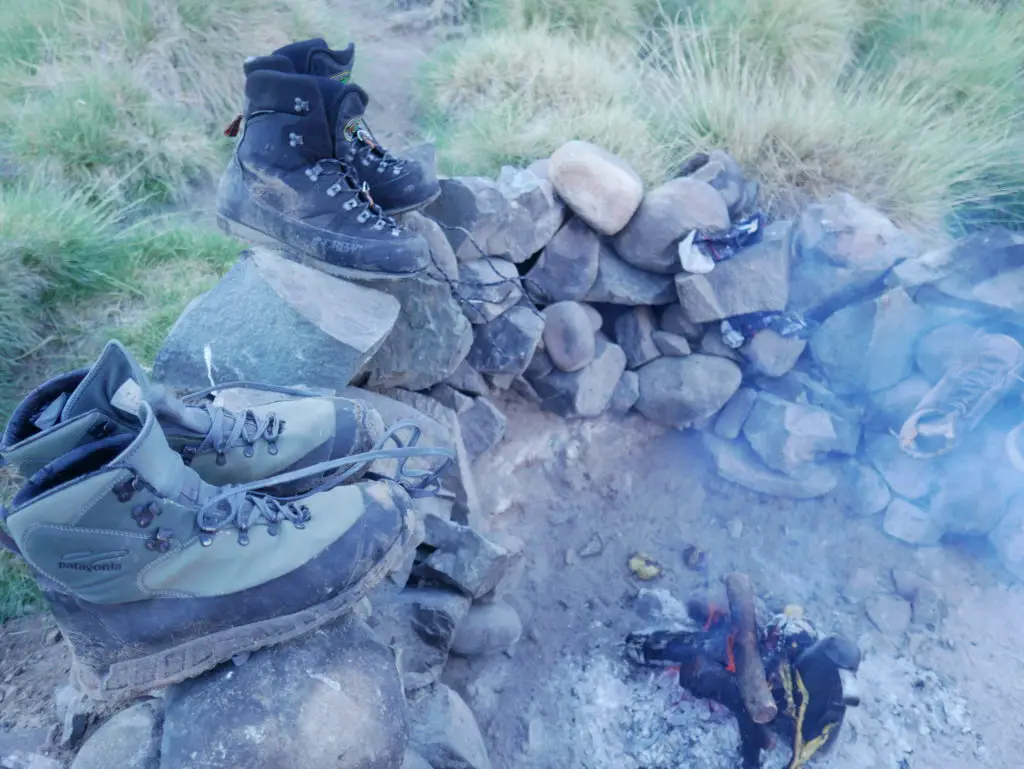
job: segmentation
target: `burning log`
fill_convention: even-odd
[[[725,580],[731,615],[731,642],[739,688],[745,706],[754,722],[760,724],[770,723],[777,715],[778,709],[768,685],[764,667],[758,648],[758,640],[754,601],[754,593],[751,581],[747,575],[742,573],[731,573]]]
[[[756,624],[753,588],[747,575],[731,574],[725,581],[731,609],[728,613],[699,599],[687,602],[687,612],[694,626],[688,629],[630,633],[626,639],[626,655],[637,665],[678,668],[678,684],[698,698],[712,700],[726,706],[737,719],[744,769],[760,769],[762,752],[772,743],[770,731],[788,741],[793,754],[787,769],[804,769],[808,761],[829,749],[836,739],[847,709],[860,703],[849,683],[860,664],[860,651],[852,641],[836,635],[822,637],[802,616],[788,610],[772,619],[764,629]]]

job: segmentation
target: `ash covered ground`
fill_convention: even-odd
[[[505,596],[522,614],[527,634],[510,655],[471,662],[452,658],[445,679],[465,697],[481,722],[496,769],[558,767],[593,769],[731,768],[738,765],[738,735],[732,718],[704,702],[687,701],[669,677],[628,665],[620,647],[627,632],[673,622],[670,596],[683,601],[695,594],[725,600],[720,577],[732,570],[749,572],[768,612],[797,603],[823,632],[840,632],[857,641],[865,655],[859,674],[862,705],[850,711],[834,751],[811,764],[836,769],[940,769],[980,765],[996,769],[1019,767],[1024,745],[1024,662],[1018,640],[1024,632],[1024,593],[983,554],[948,547],[914,548],[887,537],[875,519],[847,519],[839,502],[829,498],[800,502],[753,494],[716,477],[695,434],[662,430],[639,418],[568,422],[512,397],[502,405],[509,417],[508,438],[475,467],[493,527],[525,541],[525,559],[507,582]],[[898,596],[891,575],[896,566],[934,583],[943,601],[943,616],[934,629],[911,622],[910,604]],[[627,570],[627,558],[639,551],[654,557],[665,569],[654,582],[640,582]],[[687,569],[682,552],[691,544],[708,552],[708,576]],[[766,769],[786,766],[789,753],[782,745],[765,758]],[[652,603],[648,589],[662,598]]]

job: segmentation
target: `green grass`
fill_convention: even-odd
[[[699,0],[657,3],[652,0],[562,0],[555,3],[507,0],[503,12],[479,12],[476,31],[437,55],[425,74],[430,124],[445,171],[490,174],[506,162],[515,164],[547,155],[566,140],[583,137],[625,156],[650,185],[658,183],[691,153],[721,146],[734,155],[751,177],[759,180],[772,213],[790,216],[809,198],[843,189],[876,206],[904,225],[934,230],[964,221],[1017,225],[1024,222],[1024,153],[1021,142],[1024,103],[1024,5],[971,0]]]

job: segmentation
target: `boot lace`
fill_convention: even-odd
[[[454,452],[439,447],[417,446],[423,430],[415,422],[403,421],[393,424],[371,451],[321,463],[305,468],[249,483],[226,487],[204,501],[197,510],[196,519],[201,544],[209,547],[218,531],[237,530],[239,544],[245,546],[250,542],[249,531],[255,526],[264,525],[272,536],[277,534],[283,521],[290,522],[296,529],[303,529],[313,515],[303,500],[343,484],[378,460],[397,460],[397,467],[393,476],[376,473],[366,473],[365,477],[377,480],[389,480],[401,486],[411,498],[419,498],[434,495],[440,491],[440,478],[454,460]],[[312,491],[288,497],[272,496],[259,490],[334,471],[344,467],[349,468],[335,475]],[[410,458],[438,457],[443,460],[433,469],[410,468],[407,463]],[[411,437],[405,441],[398,435],[404,431],[411,431]],[[386,448],[392,442],[394,448]]]
[[[382,208],[375,203],[366,182],[360,184],[352,169],[347,163],[335,158],[322,159],[306,170],[306,174],[315,184],[323,176],[339,176],[338,180],[326,189],[327,195],[333,198],[343,193],[351,193],[341,206],[344,211],[351,212],[358,211],[356,221],[361,224],[368,224],[373,230],[382,231],[389,228],[391,236],[398,237],[402,231],[395,219],[385,214]]]
[[[360,162],[362,166],[367,167],[377,163],[377,171],[381,174],[385,173],[390,169],[393,176],[399,176],[404,168],[406,161],[394,155],[379,143],[362,117],[356,117],[349,121],[344,130],[344,136],[352,148],[351,155]]]

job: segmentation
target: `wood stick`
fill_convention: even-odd
[[[768,685],[762,660],[758,650],[757,633],[753,587],[749,576],[743,573],[735,572],[726,576],[725,583],[730,606],[731,624],[739,689],[745,706],[752,720],[758,724],[766,724],[776,717],[778,710]]]

